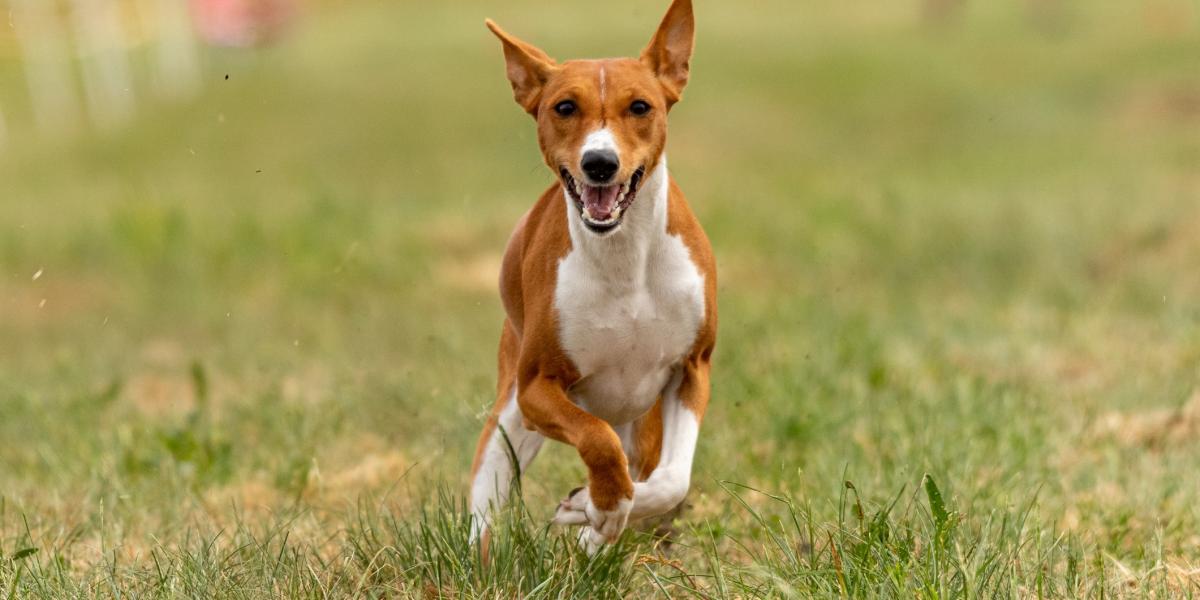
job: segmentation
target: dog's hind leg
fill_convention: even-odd
[[[470,501],[472,516],[471,542],[481,541],[486,549],[488,539],[487,530],[492,514],[503,506],[508,499],[513,484],[535,458],[545,439],[542,435],[525,427],[524,420],[516,400],[515,361],[516,336],[507,320],[501,338],[499,366],[500,376],[497,401],[480,437],[473,462]]]
[[[493,414],[481,437],[472,478],[470,505],[473,517],[472,541],[479,540],[485,533],[493,513],[503,507],[509,496],[513,483],[529,465],[536,456],[544,440],[542,434],[526,429],[513,391],[504,402],[497,414]]]
[[[661,395],[650,412],[628,425],[625,431],[617,430],[625,445],[636,492],[640,482],[645,482],[655,470],[662,455],[664,431],[663,414],[663,399]],[[677,534],[672,525],[675,519],[679,517],[686,502],[681,502],[672,509],[657,515],[646,517],[636,522],[631,521],[630,528],[646,533],[652,533],[667,545],[658,546],[664,550]]]
[[[644,480],[635,483],[634,505],[631,511],[631,519],[641,519],[667,513],[683,502],[689,488],[694,455],[700,426],[709,398],[709,364],[707,360],[688,361],[683,364],[664,391],[661,403],[661,436],[657,444],[659,451],[656,462],[645,461]]]

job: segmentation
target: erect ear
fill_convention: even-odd
[[[678,101],[687,82],[689,73],[689,62],[694,48],[694,18],[691,0],[674,0],[663,19],[653,38],[641,54],[640,60],[656,73],[664,88],[667,97],[668,105]]]
[[[537,108],[543,86],[557,67],[555,61],[542,50],[510,35],[489,19],[485,19],[485,24],[501,41],[505,58],[507,76],[511,84],[516,102],[532,115],[536,116]]]

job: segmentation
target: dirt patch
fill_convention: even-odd
[[[1136,569],[1111,555],[1104,555],[1112,567],[1117,580],[1131,591],[1138,591],[1144,594],[1157,590],[1162,573],[1166,575],[1165,580],[1167,587],[1172,593],[1170,597],[1188,597],[1200,581],[1200,569],[1188,560],[1174,558],[1157,561],[1152,567],[1145,569]],[[1146,595],[1153,597],[1153,592]]]
[[[325,367],[311,366],[302,371],[286,375],[282,379],[280,385],[280,393],[284,402],[309,407],[316,406],[332,396],[333,384],[333,378]]]
[[[186,365],[187,357],[184,347],[180,342],[170,339],[161,338],[146,341],[140,349],[139,356],[143,362],[154,367],[169,368],[182,368]]]
[[[0,307],[4,308],[0,318],[9,321],[8,326],[39,327],[43,324],[89,314],[95,315],[97,326],[104,322],[105,306],[112,306],[112,285],[83,278],[61,277],[44,268],[31,269],[30,277],[15,281],[6,282],[4,293],[0,295]]]
[[[1132,413],[1116,411],[1110,412],[1100,417],[1093,427],[1093,435],[1097,437],[1111,439],[1124,446],[1154,449],[1162,449],[1169,446],[1194,443],[1200,434],[1200,390],[1196,390],[1187,402],[1177,408],[1153,410],[1148,412]]]
[[[196,408],[196,397],[193,383],[190,378],[183,374],[165,373],[141,373],[130,378],[123,387],[121,397],[124,403],[133,407],[139,414],[155,419],[163,419],[190,414]]]
[[[1193,591],[1200,582],[1200,567],[1190,560],[1181,558],[1175,559],[1168,559],[1159,564],[1157,568],[1165,569],[1176,589],[1182,595],[1188,592]]]
[[[1136,88],[1117,104],[1116,113],[1118,127],[1127,132],[1140,132],[1150,128],[1173,126],[1194,126],[1200,123],[1200,81],[1185,81],[1154,84]]]
[[[1092,354],[1085,347],[1056,347],[1031,341],[1021,348],[1016,348],[1009,344],[982,344],[966,345],[956,342],[949,347],[948,359],[957,369],[977,376],[991,383],[1012,383],[1017,382],[1039,386],[1053,386],[1066,395],[1074,396],[1088,393],[1101,388],[1118,375],[1112,363]]]
[[[1155,268],[1184,273],[1200,256],[1200,211],[1187,215],[1181,215],[1156,227],[1114,236],[1114,240],[1089,260],[1088,268],[1093,278],[1100,280],[1114,280],[1128,275],[1131,271]],[[1182,277],[1185,283],[1188,278]]]
[[[401,478],[413,463],[396,451],[383,452],[367,454],[357,462],[338,472],[325,474],[320,480],[318,488],[322,494],[347,495],[353,496],[358,491],[373,489],[392,484]]]
[[[219,515],[228,513],[232,506],[245,515],[262,515],[280,509],[288,500],[281,492],[274,487],[262,481],[251,479],[235,485],[226,486],[209,490],[204,495],[204,505],[209,514]]]
[[[1173,0],[1154,0],[1140,3],[1142,21],[1148,29],[1158,35],[1179,36],[1188,35],[1194,31],[1192,24],[1196,15],[1190,3]]]

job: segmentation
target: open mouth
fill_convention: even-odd
[[[595,186],[577,181],[565,167],[560,167],[560,174],[565,188],[579,210],[582,220],[587,228],[596,233],[606,233],[613,230],[620,225],[624,213],[634,201],[644,174],[644,165],[635,170],[628,180],[622,183],[614,183],[603,186]]]

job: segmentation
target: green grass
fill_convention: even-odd
[[[721,321],[711,407],[702,431],[691,492],[670,544],[637,530],[593,560],[548,521],[558,500],[585,478],[571,449],[550,444],[523,480],[522,497],[496,532],[497,559],[485,565],[468,545],[463,500],[473,443],[492,399],[500,309],[492,280],[511,225],[552,178],[541,164],[531,122],[511,101],[498,46],[481,24],[486,15],[560,58],[633,53],[647,40],[663,7],[631,0],[599,11],[555,3],[364,3],[316,8],[280,46],[253,52],[208,51],[203,94],[188,102],[156,102],[139,93],[139,120],[123,131],[44,140],[31,131],[20,68],[8,49],[0,58],[0,101],[10,129],[0,170],[0,597],[922,597],[1194,597],[1200,587],[1200,174],[1200,6],[1172,0],[1106,7],[1067,2],[1002,7],[971,3],[944,20],[925,18],[919,6],[855,7],[771,0],[749,6],[701,2],[692,83],[671,117],[670,166],[713,240],[719,264]]]

